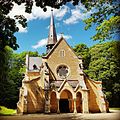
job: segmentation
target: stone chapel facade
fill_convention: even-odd
[[[90,79],[83,71],[83,67],[82,58],[77,56],[76,55],[72,49],[68,44],[64,38],[62,37],[57,42],[57,38],[55,29],[53,13],[51,14],[50,29],[48,38],[48,42],[46,46],[47,48],[47,55],[41,58],[42,57],[29,57],[29,55],[26,55],[26,70],[25,77],[22,82],[22,86],[20,89],[19,100],[17,104],[17,109],[18,113],[38,113],[36,112],[43,113],[76,113],[103,112],[107,112],[108,110],[108,104],[102,91],[102,82],[100,81],[95,81]]]

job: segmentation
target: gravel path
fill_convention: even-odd
[[[32,114],[22,115],[6,116],[0,116],[0,120],[120,120],[120,111],[114,110],[115,111],[111,111],[111,113],[103,113],[87,114],[83,114],[79,113],[75,114],[71,113],[63,114],[49,114],[51,115],[45,114]]]

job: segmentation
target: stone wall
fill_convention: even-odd
[[[80,78],[79,72],[80,70],[79,65],[80,61],[69,46],[68,46],[64,40],[62,40],[59,44],[55,50],[54,48],[54,50],[51,54],[47,60],[49,66],[51,71],[52,71],[52,74],[53,72],[57,80],[61,79],[57,74],[57,67],[60,65],[66,65],[69,69],[69,74],[67,78],[67,79],[74,80],[79,80]],[[62,51],[64,51],[64,56],[61,56],[60,53]]]

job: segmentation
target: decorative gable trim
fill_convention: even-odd
[[[75,93],[79,88],[80,87],[79,82],[74,90]]]
[[[62,36],[59,40],[53,47],[50,51],[46,56],[43,56],[43,58],[48,58],[53,52],[63,39],[67,45],[70,49],[70,51],[71,49],[74,54],[78,59],[82,59],[82,57],[76,55],[74,51],[69,45],[63,37]]]
[[[61,90],[67,81],[66,79],[65,79],[60,86],[58,90],[58,92],[61,91]]]

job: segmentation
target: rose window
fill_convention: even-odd
[[[68,67],[64,65],[62,65],[57,68],[57,73],[59,77],[64,79],[65,78],[68,76],[69,72]]]

